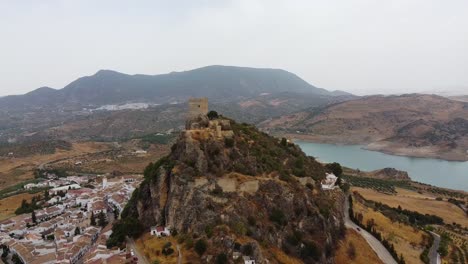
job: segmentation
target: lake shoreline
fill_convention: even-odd
[[[362,147],[362,149],[383,153],[385,154],[399,156],[415,158],[426,158],[458,162],[468,162],[468,154],[464,155],[461,153],[437,153],[436,149],[428,147],[412,148],[395,146],[388,142],[378,142],[370,143],[354,142],[339,140],[333,137],[325,137],[307,134],[285,134],[284,136],[293,140],[294,141],[298,140],[306,142],[326,144],[341,145],[345,145],[349,146],[358,145]]]
[[[306,140],[298,139],[293,141],[308,155],[312,156],[321,162],[327,163],[332,162],[337,162],[348,168],[369,172],[385,168],[394,168],[398,170],[407,172],[412,181],[439,187],[455,190],[468,191],[468,162],[464,161],[451,161],[429,157],[414,157],[399,155],[366,149],[364,145],[354,145],[321,143],[313,142]]]

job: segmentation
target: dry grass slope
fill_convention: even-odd
[[[388,205],[392,207],[396,207],[400,206],[404,209],[415,211],[424,214],[429,214],[436,215],[444,219],[444,223],[450,224],[454,222],[466,227],[468,227],[468,220],[464,212],[460,208],[453,204],[445,201],[436,201],[434,196],[420,194],[416,192],[399,188],[396,188],[398,194],[394,195],[390,195],[378,192],[374,190],[356,187],[351,188],[357,191],[366,199],[380,202]]]
[[[372,263],[379,264],[383,263],[378,257],[373,250],[362,236],[355,231],[351,229],[347,229],[346,234],[346,238],[340,242],[339,247],[336,253],[335,264],[365,264]],[[348,253],[350,249],[350,244],[354,245],[356,256],[354,259],[351,259]]]
[[[85,142],[83,143],[73,143],[71,150],[58,150],[53,154],[41,155],[37,155],[21,158],[0,158],[0,185],[2,189],[20,182],[33,178],[33,172],[39,165],[74,156],[103,151],[109,148],[107,143]]]
[[[404,257],[407,263],[422,263],[419,258],[423,250],[420,244],[423,240],[423,232],[410,226],[405,225],[397,222],[393,223],[390,219],[386,217],[381,213],[375,211],[356,201],[354,204],[354,212],[363,214],[363,223],[365,224],[369,219],[374,219],[377,231],[381,233],[383,237],[393,244],[398,254],[403,254]]]
[[[29,203],[33,196],[35,196],[39,194],[34,194],[24,193],[22,194],[16,195],[0,200],[0,221],[7,219],[15,215],[15,210],[20,206],[23,199],[27,200]]]

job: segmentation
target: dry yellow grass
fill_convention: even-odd
[[[142,173],[148,164],[156,161],[170,152],[170,145],[162,145],[152,146],[145,155],[138,155],[130,154],[131,150],[138,147],[130,144],[122,144],[123,148],[128,151],[122,151],[122,155],[114,155],[116,153],[92,155],[94,154],[84,155],[80,157],[67,159],[51,164],[55,168],[75,169],[74,163],[78,160],[82,161],[84,163],[78,168],[82,171],[98,173],[110,173],[117,171],[124,173]]]
[[[399,188],[396,188],[398,194],[392,195],[384,194],[371,189],[353,187],[352,190],[357,191],[366,199],[380,202],[388,205],[392,207],[396,207],[400,206],[404,209],[415,211],[424,214],[429,214],[436,215],[444,219],[445,223],[451,224],[451,223],[455,222],[468,228],[468,219],[465,214],[460,208],[453,204],[445,201],[436,201],[435,198],[429,195],[420,194],[416,192]]]
[[[355,213],[362,213],[364,217],[363,222],[365,224],[367,220],[374,219],[376,230],[381,233],[383,237],[393,244],[398,254],[403,254],[407,264],[408,263],[422,263],[419,258],[423,250],[420,244],[423,240],[424,233],[421,231],[412,227],[396,222],[392,223],[390,219],[384,216],[382,213],[375,211],[356,201],[353,206]]]
[[[147,258],[151,263],[156,260],[158,260],[160,264],[176,264],[178,259],[177,244],[177,238],[173,237],[168,237],[158,238],[147,233],[142,236],[136,240],[136,245],[140,251],[145,254]],[[184,245],[180,245],[180,248],[182,256],[182,263],[200,263],[200,258],[191,250],[187,250]],[[174,249],[174,253],[167,257],[161,253],[164,245],[169,242],[172,244],[172,248]]]
[[[34,194],[24,193],[22,194],[16,195],[9,197],[0,200],[0,221],[7,219],[15,215],[15,210],[20,206],[23,199],[27,200],[29,203],[33,196],[38,195],[39,194]]]
[[[379,264],[383,263],[369,245],[364,238],[355,231],[351,229],[346,229],[346,236],[344,240],[340,241],[338,249],[336,253],[335,262],[337,264],[365,264],[372,263]],[[355,246],[356,257],[354,259],[350,259],[348,252],[351,244]]]
[[[292,257],[284,253],[281,249],[274,247],[267,250],[270,251],[278,262],[282,264],[301,264],[304,262],[299,259]]]
[[[178,256],[176,247],[177,241],[172,237],[168,237],[158,238],[149,234],[145,234],[135,242],[137,246],[140,250],[140,252],[144,253],[151,262],[155,260],[159,260],[161,264],[177,264],[177,256]],[[171,246],[174,250],[174,253],[169,256],[164,256],[161,252],[164,245],[169,242],[173,245]]]
[[[0,159],[0,187],[5,188],[17,183],[23,181],[33,178],[33,170],[37,168],[41,164],[52,162],[56,160],[62,159],[85,154],[103,151],[109,148],[107,143],[85,142],[83,143],[73,143],[71,150],[57,150],[54,154],[42,155],[34,155],[26,157],[12,158],[4,158]]]

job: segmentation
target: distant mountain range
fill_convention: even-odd
[[[447,97],[453,100],[461,101],[464,102],[468,102],[468,95],[462,95],[458,96],[453,96]]]
[[[258,96],[264,94],[271,94],[281,92],[287,92],[311,94],[323,96],[351,96],[351,94],[340,91],[331,92],[324,89],[315,87],[292,73],[278,69],[264,69],[228,66],[208,66],[202,68],[181,72],[173,72],[168,74],[152,75],[144,75],[140,74],[130,75],[109,70],[101,70],[93,75],[80,78],[70,83],[62,89],[57,90],[47,87],[43,87],[23,95],[8,96],[0,98],[0,110],[7,111],[24,111],[46,107],[74,108],[82,106],[92,108],[108,104],[120,104],[130,102],[147,102],[160,104],[185,101],[188,97],[199,97],[203,96],[215,101],[233,101]]]
[[[313,86],[294,74],[281,69],[263,69],[227,66],[209,66],[188,71],[156,75],[130,75],[108,70],[102,70],[91,76],[83,77],[76,80],[59,90],[43,87],[23,95],[8,96],[0,98],[0,142],[36,139],[41,140],[45,137],[75,139],[104,139],[108,140],[165,130],[183,125],[187,108],[185,103],[189,97],[208,97],[210,101],[210,108],[243,122],[256,123],[268,118],[297,111],[310,106],[323,106],[357,97],[342,91],[329,91]]]

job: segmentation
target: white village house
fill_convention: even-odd
[[[151,229],[150,234],[159,237],[166,236],[170,236],[171,234],[169,228],[162,226],[157,226],[159,227],[153,226]]]
[[[244,264],[255,264],[255,260],[248,256],[243,256],[243,258]]]
[[[326,173],[326,178],[321,182],[321,186],[323,190],[332,190],[336,187],[335,185],[338,178],[332,173]]]

